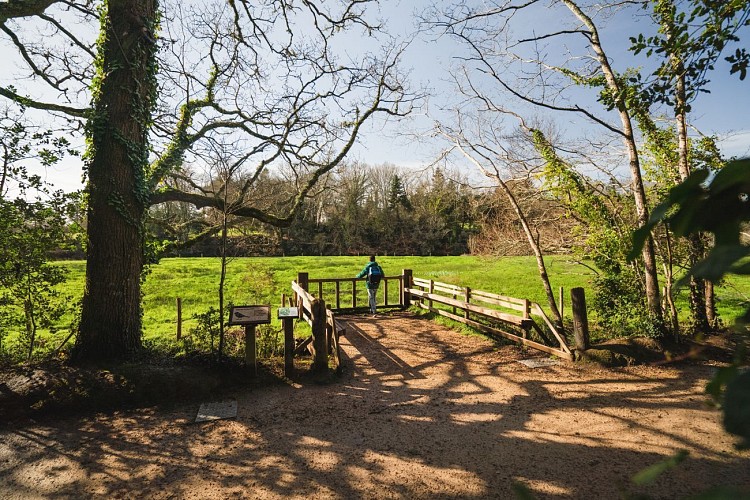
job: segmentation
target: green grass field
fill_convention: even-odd
[[[211,306],[218,307],[218,289],[220,262],[219,258],[169,258],[152,267],[144,288],[144,339],[158,344],[170,342],[176,336],[176,298],[182,298],[183,333],[197,324],[192,315],[204,312]],[[412,269],[415,277],[470,287],[504,295],[529,299],[540,304],[546,309],[546,301],[533,257],[509,257],[495,258],[468,256],[450,257],[386,257],[377,259],[388,276],[400,274],[402,269]],[[291,295],[290,282],[296,278],[298,272],[308,272],[311,278],[354,277],[368,261],[367,257],[292,257],[270,258],[236,258],[229,261],[225,296],[227,301],[236,304],[270,304],[275,307],[280,305],[282,294]],[[567,305],[570,288],[581,286],[589,290],[593,271],[563,256],[550,256],[545,259],[553,288],[564,287]],[[744,309],[750,294],[750,280],[734,277],[717,290],[719,313],[727,324]],[[71,271],[61,291],[76,301],[83,295],[85,264],[82,260],[60,263]],[[51,342],[61,341],[67,334],[72,315],[63,322]],[[363,289],[358,299],[360,304],[366,304]],[[392,289],[389,295],[394,298],[398,292]],[[570,310],[567,306],[564,313],[569,317]],[[590,312],[590,319],[595,323],[596,319]]]

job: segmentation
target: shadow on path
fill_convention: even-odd
[[[565,365],[531,370],[516,362],[525,354],[515,347],[498,348],[482,338],[462,336],[425,320],[394,315],[375,318],[347,318],[350,328],[341,342],[348,359],[341,381],[327,386],[284,386],[237,394],[240,411],[236,420],[191,425],[196,408],[187,407],[168,412],[148,410],[29,427],[0,434],[0,496],[75,498],[95,496],[133,497],[270,498],[510,498],[513,481],[523,482],[540,498],[616,498],[633,489],[627,478],[683,448],[690,451],[690,459],[661,477],[647,492],[655,497],[680,498],[714,485],[736,485],[750,490],[750,457],[733,450],[731,438],[721,432],[717,413],[706,406],[702,388],[708,369],[694,366],[679,369],[655,368],[609,371]]]

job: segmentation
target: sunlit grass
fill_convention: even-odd
[[[160,343],[176,337],[177,297],[182,301],[183,332],[187,333],[196,323],[192,315],[204,312],[210,307],[218,307],[218,294],[220,258],[168,258],[151,267],[144,286],[143,315],[144,339]],[[448,283],[538,302],[546,310],[546,300],[534,258],[529,256],[496,258],[469,256],[433,257],[401,257],[386,256],[377,258],[388,276],[400,275],[403,269],[411,269],[415,277]],[[291,283],[299,272],[307,272],[311,279],[354,277],[368,261],[368,257],[252,257],[231,259],[228,264],[225,297],[226,303],[243,304],[271,304],[274,308],[280,305],[282,294],[291,295]],[[584,287],[590,295],[593,271],[565,256],[548,256],[546,260],[547,268],[556,297],[560,286],[564,288],[566,317],[570,318],[569,292],[572,287]],[[733,277],[716,290],[718,310],[725,323],[729,323],[745,309],[750,295],[750,279]],[[84,289],[85,261],[72,261],[59,263],[69,270],[68,281],[59,288],[74,304],[79,301]],[[59,330],[51,341],[61,341],[67,334],[74,318],[71,313],[59,325]],[[358,283],[358,305],[367,304],[363,283]],[[389,289],[389,301],[396,302],[399,293],[394,283]],[[342,284],[342,301],[351,301],[350,288]],[[678,298],[680,307],[687,314],[686,295],[683,291]],[[326,298],[333,295],[333,287],[326,287],[323,294]],[[597,319],[590,310],[590,318],[594,323]]]

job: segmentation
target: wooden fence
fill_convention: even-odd
[[[294,294],[293,302],[297,304],[299,312],[299,318],[305,320],[311,327],[313,335],[301,343],[293,351],[285,351],[285,356],[289,357],[301,353],[306,349],[311,352],[313,359],[312,370],[322,370],[328,367],[330,354],[332,367],[338,373],[341,369],[341,352],[339,340],[340,335],[345,334],[346,325],[337,320],[334,312],[328,307],[323,299],[315,297],[309,293],[303,283],[292,281],[292,289]],[[291,359],[285,359],[285,366],[291,365]]]
[[[491,335],[498,335],[567,360],[573,360],[573,355],[563,333],[549,318],[539,304],[527,300],[504,296],[484,291],[413,277],[411,270],[403,270],[401,275],[384,277],[378,296],[378,307],[407,309],[414,302],[421,307],[459,322],[466,324]],[[300,317],[308,322],[313,329],[313,336],[297,348],[296,352],[307,347],[315,356],[314,367],[328,366],[326,353],[332,352],[334,367],[340,366],[340,351],[338,340],[344,325],[336,320],[336,315],[369,310],[365,298],[361,307],[358,303],[358,284],[364,282],[365,278],[334,278],[310,279],[307,273],[298,273],[298,279],[291,284],[300,310]]]
[[[404,289],[404,294],[408,294],[412,301],[416,299],[420,307],[491,334],[500,335],[520,343],[567,360],[573,360],[573,355],[562,332],[552,323],[539,304],[531,302],[526,299],[518,299],[464,287],[417,278],[412,278],[412,286]],[[529,338],[533,331],[544,343]],[[435,307],[436,303],[447,307]]]
[[[366,296],[359,293],[366,290],[365,284],[366,278],[322,278],[310,279],[307,273],[298,273],[297,283],[313,296],[328,303],[336,314],[342,314],[368,311],[369,307]],[[404,270],[401,275],[383,276],[377,295],[377,307],[389,309],[398,308],[402,309],[410,306],[409,297],[404,295],[404,282],[411,282],[411,270]]]

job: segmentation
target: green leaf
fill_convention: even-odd
[[[746,371],[728,382],[724,398],[724,426],[727,431],[743,438],[743,443],[739,446],[742,448],[750,448],[750,371]]]
[[[665,472],[675,467],[687,458],[688,454],[689,454],[687,450],[679,450],[675,455],[642,470],[633,476],[632,481],[637,485],[643,485],[651,483],[657,479],[661,475]]]
[[[718,281],[726,273],[737,269],[736,262],[750,255],[750,247],[739,245],[718,245],[711,250],[706,258],[701,261],[694,266],[690,274],[714,282]]]
[[[706,391],[716,402],[720,402],[723,388],[738,375],[738,369],[736,365],[732,365],[730,366],[722,367],[717,370],[713,378],[708,383],[706,386]]]
[[[733,190],[739,187],[746,188],[750,188],[750,158],[746,158],[728,162],[725,167],[720,170],[710,184],[710,192],[713,197],[728,190]]]

